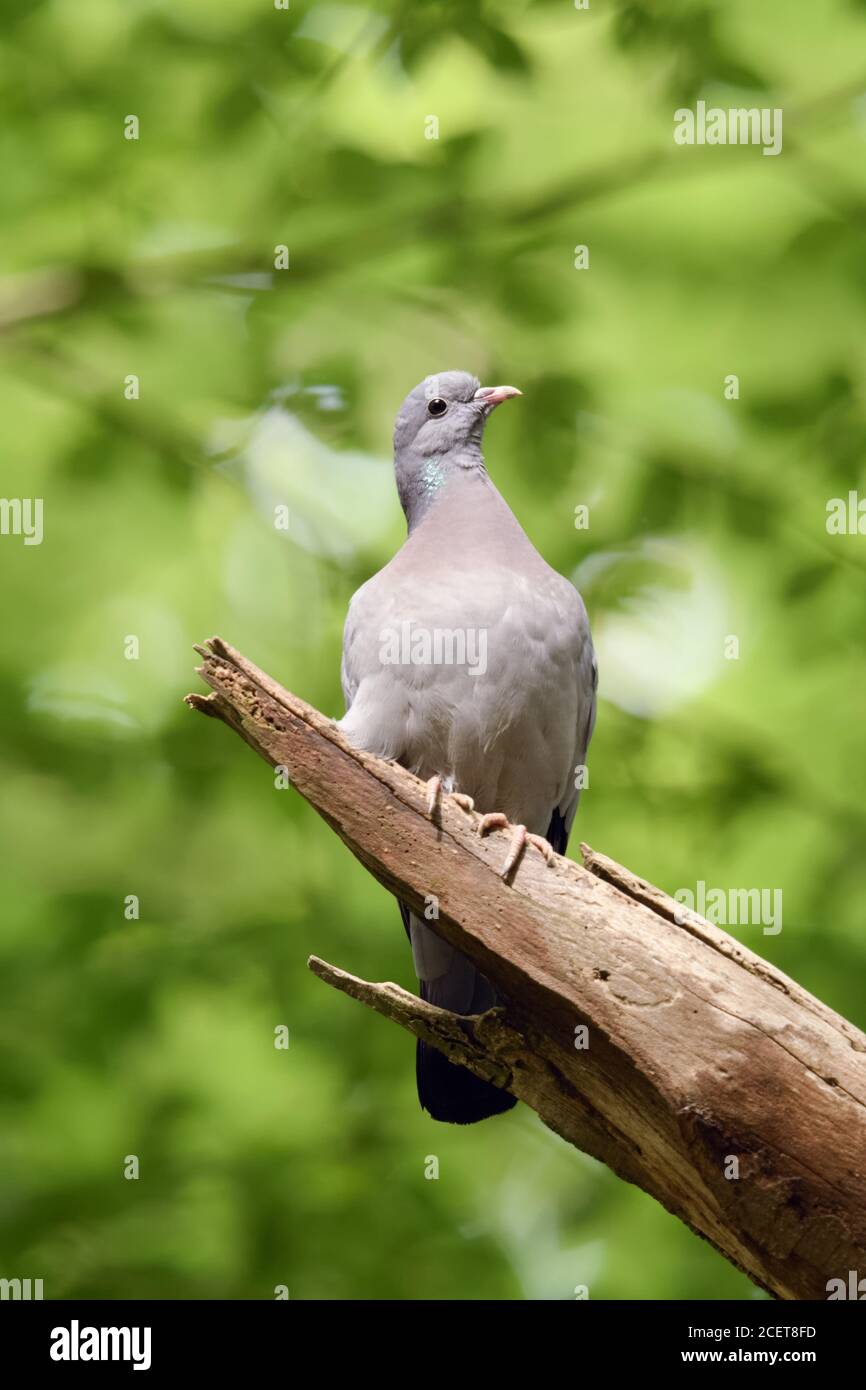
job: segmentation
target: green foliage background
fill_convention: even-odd
[[[369,978],[414,981],[397,909],[304,803],[226,733],[184,709],[196,642],[217,631],[317,707],[338,714],[340,631],[350,593],[400,545],[404,527],[390,476],[390,430],[398,401],[427,372],[458,366],[525,391],[487,430],[490,472],[547,559],[581,584],[599,645],[602,699],[577,834],[670,890],[696,883],[783,889],[784,931],[732,930],[855,1022],[864,1025],[864,538],[827,535],[826,500],[866,486],[866,5],[848,0],[590,2],[300,3],[280,12],[269,0],[48,0],[2,13],[4,219],[1,232],[3,495],[45,498],[44,544],[1,537],[2,931],[0,935],[0,1276],[44,1277],[46,1297],[270,1298],[281,1283],[297,1298],[569,1298],[585,1282],[594,1298],[751,1298],[752,1285],[649,1199],[559,1142],[525,1109],[468,1131],[432,1125],[416,1108],[411,1039],[315,982],[304,965],[311,951]],[[673,145],[673,111],[697,101],[784,108],[784,152]],[[273,527],[276,503],[292,510],[288,536]],[[140,1181],[123,1180],[126,1154],[141,1157]],[[124,920],[126,895],[140,896],[140,921]],[[276,245],[290,247],[290,270],[273,270]],[[288,1053],[272,1046],[279,1023],[292,1030]],[[123,139],[126,115],[140,117],[140,140]],[[140,660],[124,659],[125,635],[140,637]],[[574,269],[575,245],[590,246],[590,269]],[[140,376],[140,400],[124,399],[127,375]],[[590,505],[590,529],[574,529],[579,503]],[[740,400],[723,397],[729,373],[740,377]]]

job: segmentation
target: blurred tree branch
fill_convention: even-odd
[[[123,303],[144,300],[219,278],[269,272],[272,268],[259,247],[235,242],[220,247],[160,256],[116,266],[51,266],[0,278],[0,335],[45,318],[92,308],[100,302]],[[487,230],[492,240],[504,230],[519,231],[637,188],[654,176],[696,178],[705,172],[700,161],[684,159],[672,142],[648,144],[624,158],[587,167],[557,185],[525,197],[492,203],[489,198],[463,199],[462,225]],[[838,170],[813,152],[796,151],[789,130],[814,132],[842,114],[863,89],[863,78],[800,104],[786,102],[786,150],[798,153],[798,166],[806,175],[815,195],[825,201],[834,215],[859,227],[866,213],[859,189],[844,182]],[[355,227],[352,262],[378,261],[391,252],[401,252],[408,239],[427,240],[436,235],[438,218],[452,203],[451,195],[443,205],[433,200],[418,208],[374,209],[367,224]],[[294,264],[290,280],[276,276],[273,289],[288,290],[300,281],[319,280],[330,273],[343,274],[345,237],[342,209],[330,235],[317,236],[315,250]],[[297,136],[297,122],[305,102],[342,72],[351,55],[346,52],[317,77],[295,112],[291,125]],[[381,57],[390,41],[390,30],[375,46]]]
[[[433,821],[426,815],[426,787],[403,768],[353,749],[330,720],[288,692],[217,637],[202,649],[201,674],[214,693],[186,697],[192,707],[226,723],[271,765],[285,767],[293,784],[382,884],[419,912],[434,897],[438,903],[437,932],[472,958],[509,998],[506,1007],[466,1019],[424,1003],[393,984],[368,984],[313,957],[310,968],[327,982],[376,1009],[530,1105],[550,1128],[656,1198],[764,1288],[782,1299],[825,1299],[828,1281],[866,1263],[866,1037],[764,960],[627,869],[583,845],[584,869],[560,857],[549,869],[537,855],[525,856],[508,885],[497,876],[509,833],[478,837],[475,818],[444,797]]]

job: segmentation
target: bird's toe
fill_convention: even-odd
[[[504,865],[500,872],[500,877],[506,879],[516,864],[527,841],[528,833],[525,826],[521,825],[513,826],[511,841]]]
[[[544,857],[547,864],[552,865],[555,859],[555,854],[553,849],[549,842],[543,837],[532,833],[528,833],[526,838]]]

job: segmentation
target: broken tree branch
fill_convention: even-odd
[[[585,868],[558,856],[550,868],[538,854],[524,854],[508,884],[497,875],[510,837],[506,830],[479,838],[477,819],[444,795],[432,821],[426,813],[426,786],[405,769],[352,748],[331,721],[289,693],[217,637],[202,648],[201,674],[214,693],[186,697],[191,707],[224,721],[273,766],[285,766],[292,782],[383,886],[420,913],[431,894],[439,901],[434,930],[474,960],[509,999],[505,1007],[467,1019],[425,1003],[393,984],[369,984],[314,958],[309,965],[320,978],[377,1010],[531,1106],[549,1127],[655,1197],[764,1288],[780,1298],[826,1299],[828,1281],[866,1267],[866,1036],[739,942],[607,857],[582,846]]]

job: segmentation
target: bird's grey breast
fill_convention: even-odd
[[[492,553],[483,545],[449,549],[445,561],[434,545],[408,545],[354,597],[347,623],[344,650],[344,678],[350,707],[342,727],[353,742],[400,762],[425,778],[437,773],[474,798],[480,810],[500,810],[541,834],[546,832],[552,808],[561,802],[570,778],[579,713],[581,653],[589,637],[583,604],[573,587],[544,563],[520,532],[528,551],[523,557],[512,548]]]

